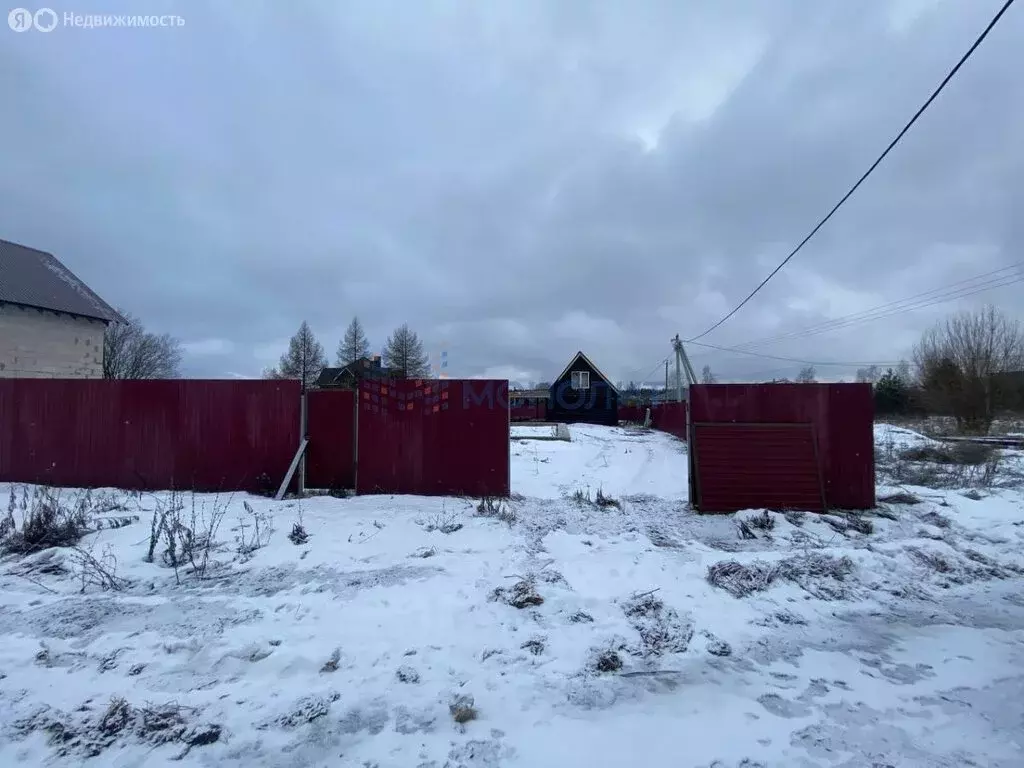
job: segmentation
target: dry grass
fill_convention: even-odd
[[[757,560],[744,565],[736,561],[722,561],[709,567],[706,578],[709,583],[728,592],[738,599],[757,592],[766,590],[777,581],[783,580],[796,584],[814,596],[823,599],[844,599],[850,590],[842,585],[854,569],[854,562],[848,557],[839,558],[818,553],[811,553],[790,557],[773,563]]]

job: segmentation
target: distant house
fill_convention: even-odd
[[[364,357],[345,366],[339,367],[324,368],[314,384],[315,389],[355,389],[359,381],[365,379],[377,379],[390,377],[392,373],[389,368],[383,367],[379,354],[371,357]]]
[[[579,351],[551,385],[547,413],[548,421],[587,423],[614,425],[618,423],[618,407],[619,391],[583,352]]]
[[[9,241],[0,240],[0,377],[99,378],[103,376],[104,331],[110,322],[123,322],[123,318],[51,254]]]

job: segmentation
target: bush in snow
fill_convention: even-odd
[[[212,561],[211,556],[216,546],[216,535],[231,503],[231,496],[223,499],[218,495],[207,505],[206,499],[198,499],[194,490],[191,495],[191,503],[188,509],[181,493],[173,491],[167,499],[158,499],[153,514],[146,562],[153,562],[157,548],[162,546],[161,558],[164,564],[174,569],[176,580],[180,583],[179,569],[189,566],[192,574],[203,579]]]
[[[500,500],[489,497],[484,497],[480,501],[476,509],[476,516],[495,519],[505,523],[511,527],[517,522],[517,516],[514,510],[509,506]]]
[[[73,715],[44,707],[33,715],[12,723],[14,733],[24,738],[39,732],[47,734],[49,746],[53,747],[58,757],[84,759],[97,757],[116,744],[132,741],[154,748],[169,745],[184,747],[173,759],[181,759],[194,748],[212,744],[220,739],[222,728],[215,724],[190,725],[189,717],[197,711],[172,704],[138,707],[132,705],[122,698],[113,698],[103,710],[94,710],[88,702],[75,710]]]
[[[620,502],[612,497],[605,494],[601,488],[599,488],[596,494],[594,502],[599,508],[620,508],[621,506]]]
[[[27,487],[22,486],[20,498],[12,485],[7,507],[7,513],[0,524],[0,547],[4,553],[27,554],[49,548],[74,546],[93,526],[99,527],[98,516],[123,507],[114,497],[85,490],[69,492],[42,486],[35,487],[30,494]],[[121,522],[116,522],[109,527],[119,527]],[[22,519],[20,529],[17,523],[18,516]]]

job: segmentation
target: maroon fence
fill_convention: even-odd
[[[539,400],[532,404],[525,405],[511,406],[509,410],[510,419],[512,422],[533,421],[545,421],[547,414],[547,402],[543,400]]]
[[[691,503],[703,512],[727,512],[753,508],[825,510],[830,509],[868,509],[875,505],[873,425],[873,392],[870,384],[772,384],[764,385],[696,385],[690,387],[691,427],[690,467]]]
[[[394,493],[432,495],[506,496],[510,493],[510,467],[508,383],[503,380],[396,380],[360,382],[357,423],[358,441],[356,487],[357,493]]]
[[[300,390],[298,381],[143,381],[0,379],[0,481],[83,487],[113,487],[154,490],[175,488],[202,491],[276,489],[283,479],[300,441]]]
[[[349,390],[313,390],[306,393],[306,417],[308,444],[306,452],[305,471],[305,486],[309,488],[338,490],[355,488],[356,432],[356,392]]]
[[[687,423],[687,405],[684,401],[676,403],[663,403],[651,408],[652,427],[673,435],[682,440],[686,441],[688,436]]]
[[[641,423],[644,421],[647,407],[638,405],[623,405],[619,404],[617,409],[619,421],[637,422]]]

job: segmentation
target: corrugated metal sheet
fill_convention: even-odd
[[[261,490],[280,484],[299,443],[300,383],[280,380],[256,381],[143,381],[8,379],[0,382],[0,481],[42,483],[56,486],[101,487],[153,490],[174,488],[207,491]]]
[[[510,407],[510,418],[512,422],[521,421],[545,421],[547,414],[547,400],[540,400],[532,404]]]
[[[326,390],[312,390],[306,393],[307,411],[306,415],[309,443],[306,454],[305,483],[307,488],[328,489],[355,489],[356,392],[349,390]]]
[[[798,509],[810,511],[824,511],[823,488],[811,424],[773,425],[747,424],[694,424],[694,453],[697,479],[698,507],[702,512],[733,512],[745,509]]]
[[[779,384],[745,385],[722,384],[718,385],[695,385],[690,387],[691,418],[694,423],[721,424],[813,424],[819,463],[824,481],[826,505],[830,508],[865,509],[875,505],[873,426],[874,407],[871,384]],[[700,469],[701,460],[699,447],[691,453],[691,475],[696,483],[706,485],[705,469]],[[744,472],[758,472],[756,453],[746,452]],[[793,479],[783,472],[776,481],[782,488]],[[761,452],[762,458],[767,458],[767,450]]]
[[[687,428],[687,406],[685,402],[678,402],[674,403],[666,403],[655,406],[651,408],[652,426],[656,429],[669,433],[684,441],[688,439]]]
[[[360,383],[357,425],[358,447],[356,485],[358,493],[394,493],[436,495],[506,496],[510,492],[508,382],[503,380],[397,380],[388,382],[366,381]]]
[[[646,411],[646,406],[632,405],[625,405],[619,404],[617,410],[619,421],[644,422]]]

